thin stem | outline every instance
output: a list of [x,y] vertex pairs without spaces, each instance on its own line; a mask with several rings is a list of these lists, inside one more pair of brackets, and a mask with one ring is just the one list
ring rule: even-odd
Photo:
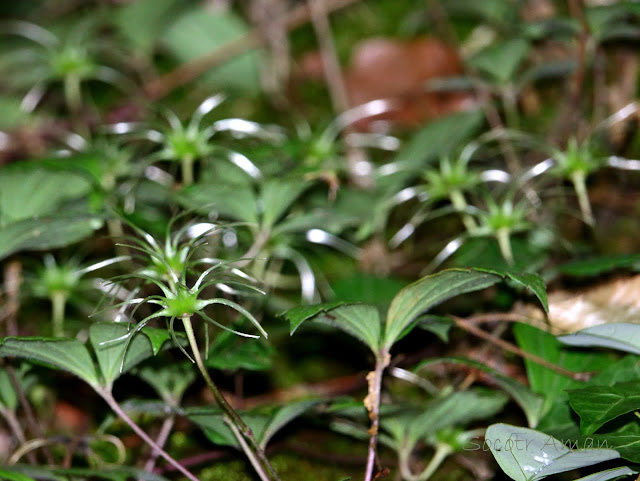
[[450,316],[455,322],[457,326],[470,333],[482,339],[486,340],[507,351],[534,362],[557,373],[575,380],[580,380],[584,381],[589,379],[589,373],[569,371],[548,361],[543,358],[525,351],[510,343],[501,339],[493,337],[491,334],[486,332],[467,320],[454,316]]
[[409,455],[407,454],[400,456],[400,468],[403,478],[409,481],[426,481],[431,477],[446,458],[446,457],[453,452],[452,448],[448,444],[438,443],[436,446],[436,450],[428,465],[422,473],[415,475],[412,473],[408,463]]
[[452,204],[456,210],[461,213],[462,217],[462,221],[467,231],[471,233],[475,231],[477,227],[477,225],[473,217],[466,212],[468,205],[465,198],[463,193],[458,189],[452,189],[449,194],[450,199]]
[[586,175],[584,171],[579,170],[572,173],[571,178],[578,200],[580,208],[584,221],[592,227],[595,223],[586,187]]
[[390,362],[390,356],[388,352],[384,350],[376,356],[376,363],[374,371],[371,371],[367,376],[368,386],[369,384],[368,393],[364,400],[364,404],[368,412],[371,423],[369,431],[370,436],[364,481],[370,481],[373,479],[375,462],[377,457],[377,447],[379,424],[380,400],[383,372]]
[[498,243],[500,251],[503,257],[507,262],[510,266],[514,264],[514,259],[510,239],[510,231],[507,227],[502,227],[495,232],[495,237]]
[[64,327],[65,311],[67,298],[67,294],[62,291],[56,291],[51,294],[50,299],[52,306],[52,328],[54,337],[64,337]]
[[182,180],[183,186],[188,186],[193,184],[194,180],[194,159],[192,155],[187,155],[181,159],[181,166]]
[[261,464],[260,471],[257,471],[260,476],[267,476],[265,469],[269,472],[269,476],[264,479],[272,481],[280,481],[280,479],[255,438],[252,431],[244,422],[228,402],[211,378],[204,364],[198,347],[190,317],[185,315],[182,319],[186,335],[196,364],[202,376],[213,395],[217,403],[229,420],[229,422],[233,423],[246,440],[250,443]]
[[231,430],[254,469],[262,481],[270,481],[270,478],[266,474],[262,468],[258,460],[255,456],[246,442],[243,436],[236,426],[227,416],[223,416],[223,420]]
[[[159,433],[156,439],[156,444],[163,448],[173,428],[175,421],[175,415],[170,415],[169,417],[165,418],[162,425]],[[160,454],[157,450],[153,450],[149,458],[144,466],[144,472],[151,472],[154,470],[157,458]]]
[[105,401],[117,416],[121,418],[139,437],[170,464],[191,481],[201,481],[185,468],[176,460],[172,457],[161,447],[155,442],[135,423],[119,405],[113,396],[112,393],[104,388],[93,386],[96,391]]

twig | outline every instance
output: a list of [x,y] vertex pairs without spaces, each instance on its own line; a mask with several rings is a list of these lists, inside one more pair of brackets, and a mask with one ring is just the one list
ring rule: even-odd
[[17,317],[19,311],[20,305],[19,293],[23,278],[22,275],[22,264],[18,261],[11,261],[4,267],[4,283],[7,300],[5,307],[5,313],[3,317],[6,319],[6,336],[18,336]]
[[[164,420],[159,433],[156,439],[156,444],[162,448],[163,448],[173,428],[175,421],[175,417],[173,414],[164,419]],[[153,449],[151,454],[144,466],[144,472],[153,472],[159,453],[159,452]]]
[[103,388],[93,387],[96,391],[105,401],[117,416],[121,418],[143,441],[151,447],[163,458],[170,464],[191,481],[199,481],[199,479],[185,468],[162,448],[151,439],[128,415],[120,406],[115,399],[110,391]]
[[373,477],[374,466],[377,458],[377,446],[379,426],[380,401],[382,382],[382,377],[384,370],[390,363],[390,356],[388,352],[382,351],[376,357],[376,362],[375,369],[367,375],[367,380],[369,384],[368,394],[364,401],[365,406],[369,414],[371,425],[369,432],[370,437],[364,481],[372,481]]
[[498,338],[494,338],[491,334],[486,332],[464,319],[453,316],[450,316],[455,322],[457,326],[478,337],[492,343],[506,351],[513,353],[521,357],[532,361],[561,375],[577,380],[583,381],[588,379],[589,373],[569,371],[538,356],[527,352],[519,348],[511,343]]
[[[227,43],[207,54],[200,57],[184,63],[174,70],[154,80],[142,88],[150,100],[157,100],[164,97],[176,88],[195,79],[209,70],[234,58],[239,55],[262,45],[264,38],[257,30],[253,30],[245,35]],[[292,30],[306,24],[311,16],[308,5],[300,5],[286,15],[283,23],[287,30]],[[330,12],[344,8],[360,0],[326,0],[325,11]]]

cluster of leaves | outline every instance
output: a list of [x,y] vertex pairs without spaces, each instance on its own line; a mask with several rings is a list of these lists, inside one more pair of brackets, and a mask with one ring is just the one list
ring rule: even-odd
[[[566,274],[591,275],[637,264],[637,256],[620,256],[558,266],[573,255],[597,252],[596,246],[573,246],[579,238],[566,219],[579,217],[579,231],[598,233],[598,212],[591,207],[586,181],[608,169],[637,170],[637,162],[607,152],[607,122],[573,129],[563,138],[548,140],[550,126],[543,115],[526,115],[520,104],[527,92],[550,80],[575,84],[593,59],[539,61],[539,55],[552,41],[601,51],[609,42],[637,36],[638,7],[625,3],[583,9],[580,22],[560,14],[539,21],[524,21],[514,1],[442,2],[443,14],[462,35],[474,18],[473,36],[486,34],[465,59],[466,75],[428,86],[434,89],[467,89],[474,97],[475,107],[431,121],[404,141],[390,136],[341,132],[379,104],[345,111],[325,128],[281,127],[235,117],[234,95],[210,94],[211,87],[250,96],[257,92],[258,52],[243,55],[201,78],[196,100],[187,94],[175,109],[136,104],[143,114],[123,120],[109,113],[166,63],[181,65],[247,33],[248,28],[234,10],[211,13],[198,3],[185,7],[176,0],[139,0],[103,11],[101,16],[67,29],[14,20],[0,23],[11,53],[0,64],[7,73],[8,105],[17,98],[21,114],[39,127],[53,121],[54,140],[46,150],[0,167],[0,260],[4,260],[6,337],[0,339],[0,414],[14,438],[0,478],[21,481],[40,479],[166,479],[154,471],[158,455],[192,481],[199,479],[175,459],[185,447],[169,435],[184,417],[213,444],[242,451],[261,481],[281,479],[264,451],[285,426],[301,417],[368,444],[364,481],[384,476],[379,453],[394,453],[399,479],[425,481],[455,454],[475,456],[488,448],[506,474],[516,481],[529,481],[615,459],[639,463],[638,409],[640,333],[636,324],[610,323],[557,337],[526,324],[516,324],[511,332],[525,357],[526,383],[470,358],[451,355],[450,331],[456,326],[478,333],[457,316],[480,309],[475,291],[485,292],[484,307],[509,304],[529,290],[548,313],[545,282]],[[364,344],[366,350],[354,349],[351,361],[371,362],[365,399],[311,396],[237,412],[208,372],[284,384],[285,352],[293,345],[333,335],[327,326]],[[82,381],[153,450],[143,467],[114,435],[120,428],[108,414],[94,433],[70,441],[30,422],[29,401],[39,406],[38,389],[56,390],[40,366],[67,372]],[[142,380],[152,388],[154,399],[118,401],[127,379]],[[402,361],[412,344],[437,339],[441,356]],[[583,479],[608,480],[636,473],[620,462]],[[440,367],[454,365],[491,386],[471,387]],[[512,402],[521,408],[527,428],[489,422],[513,417]],[[355,173],[346,161],[356,147],[369,157]],[[6,122],[0,139],[6,148],[22,126]],[[457,296],[464,296],[460,306],[446,304],[451,317],[428,312]],[[15,292],[15,265],[26,266],[23,293]],[[204,381],[217,404],[208,406],[195,391]],[[161,428],[154,441],[136,421]],[[403,269],[414,276],[398,280],[389,275]],[[450,268],[422,278],[446,262]],[[292,339],[280,335],[285,320]],[[49,307],[23,299],[47,299]],[[158,95],[152,81],[146,93]],[[94,276],[104,270],[110,281]],[[53,466],[41,467],[40,456]]]

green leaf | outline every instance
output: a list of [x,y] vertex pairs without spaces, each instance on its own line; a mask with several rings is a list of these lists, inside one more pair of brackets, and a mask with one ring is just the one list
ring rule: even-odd
[[586,347],[602,347],[620,350],[634,354],[640,354],[640,325],[629,323],[612,323],[595,326],[570,334],[558,337],[561,342],[568,345]]
[[282,181],[275,179],[264,182],[261,191],[260,199],[263,205],[262,220],[262,229],[270,229],[277,221],[290,207],[297,198],[309,187],[310,183],[299,181]]
[[484,122],[484,113],[480,110],[473,110],[449,115],[429,123],[414,135],[400,151],[394,160],[395,163],[404,164],[408,167],[415,169],[421,169],[424,165],[450,153],[459,146],[473,136]]
[[11,481],[35,481],[34,479],[21,473],[17,472],[9,471],[2,469],[0,469],[0,480]]
[[412,445],[444,429],[451,427],[464,427],[472,422],[490,417],[501,411],[508,399],[506,395],[500,392],[470,390],[466,391],[456,392],[443,399],[438,399],[433,402],[417,416],[411,416],[407,420],[405,439]]
[[209,351],[205,365],[217,369],[235,371],[242,369],[253,371],[262,371],[267,370],[271,367],[272,361],[273,350],[271,346],[265,342],[254,340],[247,341],[232,333],[225,331],[217,335]]
[[38,167],[36,163],[19,163],[0,169],[0,228],[21,220],[30,219],[54,213],[65,202],[83,197],[91,191],[91,184],[81,176],[68,172],[58,172]]
[[335,299],[342,302],[360,302],[383,307],[387,307],[394,297],[401,289],[407,285],[407,282],[389,277],[381,277],[358,272],[337,280],[331,284]]
[[497,271],[493,271],[496,273],[505,276],[523,287],[530,289],[536,296],[541,303],[546,313],[549,311],[546,289],[543,279],[536,275],[531,273],[525,273],[505,272],[501,273]]
[[[283,427],[297,417],[303,414],[320,402],[316,400],[308,400],[290,403],[284,406],[255,412],[243,413],[242,418],[252,430],[260,446],[264,449],[273,436]],[[239,448],[237,441],[229,427],[224,423],[222,414],[218,409],[204,408],[189,408],[185,413],[189,419],[203,428],[210,440],[215,443]]]
[[343,305],[335,302],[311,306],[299,306],[280,315],[290,322],[290,333],[293,334],[302,323],[308,320],[313,320],[342,330],[366,344],[375,355],[379,352],[381,324],[379,312],[375,307],[364,304],[357,304]]
[[4,370],[0,370],[0,405],[3,406],[11,411],[15,411],[18,405],[18,401],[17,394],[14,388],[7,370],[3,369]]
[[43,364],[69,372],[79,377],[89,384],[97,387],[99,383],[98,373],[87,348],[80,341],[73,339],[27,337],[16,338],[11,337],[0,340],[0,357],[16,357]]
[[169,405],[178,405],[184,393],[191,384],[196,379],[196,371],[190,362],[174,363],[176,362],[156,367],[146,365],[139,369],[136,373],[139,377],[152,386],[161,398]]
[[413,371],[416,373],[432,365],[442,363],[449,363],[469,366],[482,371],[491,376],[498,384],[501,388],[511,396],[522,409],[526,415],[529,426],[534,427],[538,424],[542,411],[543,398],[539,395],[535,393],[528,387],[490,367],[476,361],[468,359],[452,357],[444,357],[446,358],[428,359],[418,364]]
[[558,269],[559,273],[575,277],[587,277],[594,276],[611,271],[616,269],[636,266],[640,265],[640,254],[626,254],[628,255],[605,256],[600,256],[595,258],[571,262],[561,265]]
[[588,449],[570,450],[560,441],[544,433],[530,429],[504,424],[493,424],[486,430],[485,441],[489,446],[493,455],[504,472],[515,481],[536,481],[551,475],[588,466],[620,457],[619,453],[611,449]]
[[121,34],[131,45],[134,49],[145,53],[150,54],[158,38],[161,38],[162,30],[174,19],[177,8],[181,4],[180,0],[138,0],[121,6],[116,12],[114,23],[119,30]]
[[[92,323],[89,332],[90,341],[96,353],[97,360],[101,370],[105,385],[109,388],[117,378],[144,360],[155,355],[160,349],[172,336],[165,330],[146,327],[141,330],[142,334],[136,334],[128,345],[125,340],[114,342],[109,342],[124,336],[130,331],[126,325],[114,322]],[[124,365],[122,362],[124,355]]]
[[[183,63],[203,56],[218,48],[224,48],[229,43],[249,33],[248,28],[240,17],[231,11],[212,13],[202,6],[193,9],[183,15],[168,29],[163,37],[164,42],[170,51]],[[253,51],[235,56],[227,62],[201,78],[208,84],[215,87],[238,91],[247,94],[256,94],[260,91],[258,72],[258,55]]]
[[[518,345],[525,351],[540,357],[551,363],[573,372],[594,371],[604,368],[611,363],[610,356],[601,353],[587,352],[579,352],[566,348],[551,334],[540,330],[530,325],[517,323],[513,330]],[[533,391],[544,396],[545,399],[541,413],[546,413],[557,401],[566,398],[565,389],[582,387],[580,382],[560,374],[529,359],[525,359],[528,380]]]
[[387,315],[384,339],[384,347],[388,350],[416,318],[432,307],[458,295],[482,289],[491,286],[502,279],[497,275],[477,270],[451,269],[423,278],[401,290],[392,301]]
[[518,68],[526,58],[530,49],[530,44],[525,40],[520,38],[505,41],[501,41],[483,50],[470,60],[470,65],[486,74],[499,84],[505,84],[510,81],[514,81],[514,76]]
[[612,386],[591,386],[580,389],[568,390],[569,402],[571,406],[581,418],[581,429],[584,434],[588,435],[593,433],[604,424],[624,414],[640,409],[640,381],[618,383]]
[[86,215],[64,216],[33,219],[27,219],[15,222],[0,228],[0,260],[16,252],[26,250],[44,250],[64,247],[79,241],[93,234],[93,232],[101,227],[103,223],[102,219]]
[[602,385],[612,386],[618,383],[632,381],[640,379],[640,357],[632,355],[626,355],[623,359],[611,364],[589,379],[585,386]]
[[444,343],[449,342],[449,331],[454,325],[454,321],[448,317],[429,315],[427,315],[420,318],[419,322],[417,323],[417,327],[437,335]]
[[249,185],[240,184],[236,185],[224,184],[195,184],[181,190],[177,197],[178,202],[184,206],[194,209],[200,213],[208,215],[212,212],[217,212],[220,216],[257,225],[259,223],[256,211],[256,200],[254,192]]
[[627,467],[618,467],[596,473],[580,478],[574,481],[607,481],[611,479],[637,474],[637,472],[632,470]]
[[593,443],[594,446],[606,447],[615,450],[620,453],[621,457],[632,462],[640,463],[640,434],[636,428],[635,432],[618,432],[602,434],[594,434],[580,440],[584,443]]

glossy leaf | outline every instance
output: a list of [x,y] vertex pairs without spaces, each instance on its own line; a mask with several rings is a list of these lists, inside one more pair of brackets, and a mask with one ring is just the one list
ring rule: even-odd
[[581,418],[581,429],[584,434],[588,435],[593,433],[604,424],[624,414],[640,409],[640,381],[619,383],[612,386],[590,386],[582,389],[568,390],[570,405]]
[[482,271],[474,270],[453,269],[441,272],[437,274],[425,277],[401,290],[392,301],[387,315],[384,339],[384,348],[389,349],[401,335],[408,326],[420,315],[432,307],[458,295],[486,288],[500,281],[500,276]]
[[450,357],[445,358],[431,359],[424,361],[414,368],[414,372],[418,372],[430,366],[442,363],[449,363],[469,366],[484,372],[491,376],[505,392],[509,394],[523,410],[527,418],[530,427],[535,427],[539,421],[542,413],[543,398],[539,395],[533,392],[530,388],[490,367],[476,361],[469,359]]
[[304,321],[313,320],[340,329],[365,343],[375,354],[379,351],[381,323],[378,311],[375,307],[364,304],[356,304],[342,305],[338,303],[328,303],[314,306],[299,306],[288,311],[282,315],[290,322],[290,331],[292,335]]
[[99,377],[93,361],[85,345],[75,339],[23,337],[19,338],[4,338],[0,343],[0,357],[16,357],[43,364],[69,372],[79,377],[92,386],[99,386]]
[[593,443],[594,446],[606,447],[612,449],[614,449],[620,453],[621,457],[635,463],[640,463],[640,434],[637,429],[633,432],[625,432],[625,431],[603,434],[596,434],[590,435],[583,440],[583,442]]
[[570,334],[558,337],[562,343],[573,346],[590,347],[602,347],[609,348],[636,354],[640,354],[640,325],[629,323],[614,323],[595,326]]
[[[126,335],[130,330],[122,323],[105,323],[92,324],[89,331],[90,341],[96,353],[97,360],[101,370],[105,385],[110,387],[121,374],[126,372],[144,360],[156,354],[159,350],[172,336],[165,330],[145,327],[140,333],[136,334],[128,345],[126,341],[108,342]],[[122,362],[124,355],[124,365]]]
[[493,424],[487,429],[485,439],[498,463],[504,472],[515,481],[536,481],[551,475],[588,466],[620,457],[619,453],[611,449],[585,449],[571,450],[560,441],[544,433],[538,431],[504,424]]

